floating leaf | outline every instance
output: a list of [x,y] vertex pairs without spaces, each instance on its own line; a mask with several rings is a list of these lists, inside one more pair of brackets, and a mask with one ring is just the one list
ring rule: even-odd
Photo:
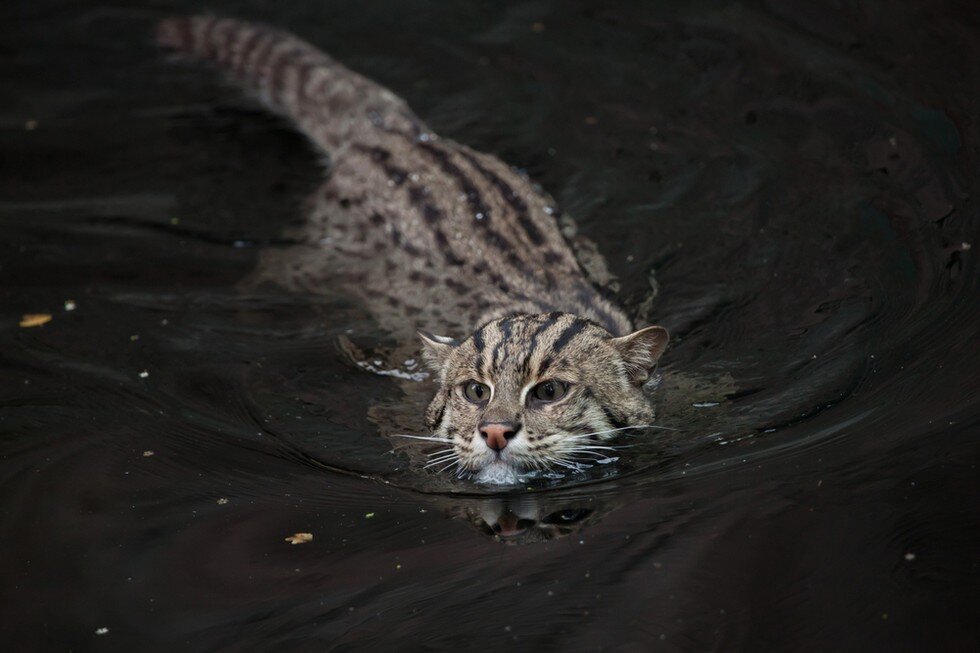
[[49,322],[52,320],[52,315],[48,314],[24,314],[19,324],[20,327],[27,328],[40,326]]

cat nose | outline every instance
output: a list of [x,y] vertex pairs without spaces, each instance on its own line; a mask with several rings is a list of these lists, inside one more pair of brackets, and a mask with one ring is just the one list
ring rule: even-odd
[[486,442],[487,446],[494,450],[499,452],[507,446],[507,442],[516,436],[519,426],[511,422],[501,422],[497,423],[485,423],[481,424],[479,429],[481,436]]
[[522,519],[506,510],[498,519],[495,525],[491,526],[492,530],[497,534],[504,537],[518,535],[524,532],[528,527],[528,523],[533,524],[533,521]]

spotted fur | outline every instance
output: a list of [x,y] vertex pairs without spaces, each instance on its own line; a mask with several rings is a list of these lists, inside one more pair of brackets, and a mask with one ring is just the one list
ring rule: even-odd
[[[630,335],[631,321],[593,282],[610,278],[600,257],[577,258],[558,225],[553,200],[496,158],[434,135],[396,95],[346,68],[298,37],[265,26],[204,16],[167,19],[158,26],[158,42],[187,55],[215,63],[277,111],[291,118],[316,146],[331,156],[328,180],[314,195],[309,221],[291,235],[302,247],[264,253],[264,267],[277,282],[309,289],[327,278],[358,296],[385,328],[398,335],[416,329],[469,335],[459,341],[447,337],[423,336],[424,352],[441,385],[426,414],[435,437],[451,439],[459,468],[473,472],[516,471],[566,465],[603,451],[585,443],[605,438],[626,426],[649,423],[653,412],[640,388],[668,341],[665,330],[655,326]],[[530,407],[526,400],[528,385],[548,378],[567,383],[568,395],[550,405]],[[502,451],[491,450],[481,438],[480,424],[495,420],[521,424],[521,429]],[[461,382],[477,380],[493,388],[491,400],[481,407],[470,403],[460,393]]]

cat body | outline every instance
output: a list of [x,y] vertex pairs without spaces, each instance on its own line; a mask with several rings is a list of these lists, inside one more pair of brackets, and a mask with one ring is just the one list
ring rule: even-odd
[[163,46],[218,65],[245,87],[258,93],[271,108],[289,117],[330,159],[328,179],[313,195],[308,222],[291,235],[303,245],[288,252],[266,252],[265,265],[280,283],[305,288],[327,283],[345,286],[362,301],[382,327],[401,338],[410,329],[446,333],[459,337],[422,334],[424,355],[441,385],[426,414],[432,437],[451,444],[457,469],[489,476],[565,464],[599,450],[582,448],[617,431],[652,420],[652,409],[640,389],[668,340],[660,326],[634,332],[626,314],[600,292],[592,281],[609,277],[600,258],[591,256],[587,272],[560,230],[553,201],[523,176],[495,158],[433,134],[396,94],[347,69],[305,41],[271,27],[201,15],[167,20],[158,25],[157,39]]

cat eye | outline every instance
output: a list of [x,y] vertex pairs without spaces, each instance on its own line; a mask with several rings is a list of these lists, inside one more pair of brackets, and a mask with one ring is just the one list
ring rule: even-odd
[[543,403],[548,403],[556,401],[562,398],[566,395],[568,388],[568,384],[554,379],[541,382],[532,388],[529,395],[532,401]]
[[567,509],[547,515],[542,521],[546,524],[570,524],[579,522],[591,514],[594,511],[587,509]]
[[463,388],[465,398],[469,401],[476,404],[484,403],[489,400],[491,392],[488,386],[479,382],[471,380],[465,383]]

